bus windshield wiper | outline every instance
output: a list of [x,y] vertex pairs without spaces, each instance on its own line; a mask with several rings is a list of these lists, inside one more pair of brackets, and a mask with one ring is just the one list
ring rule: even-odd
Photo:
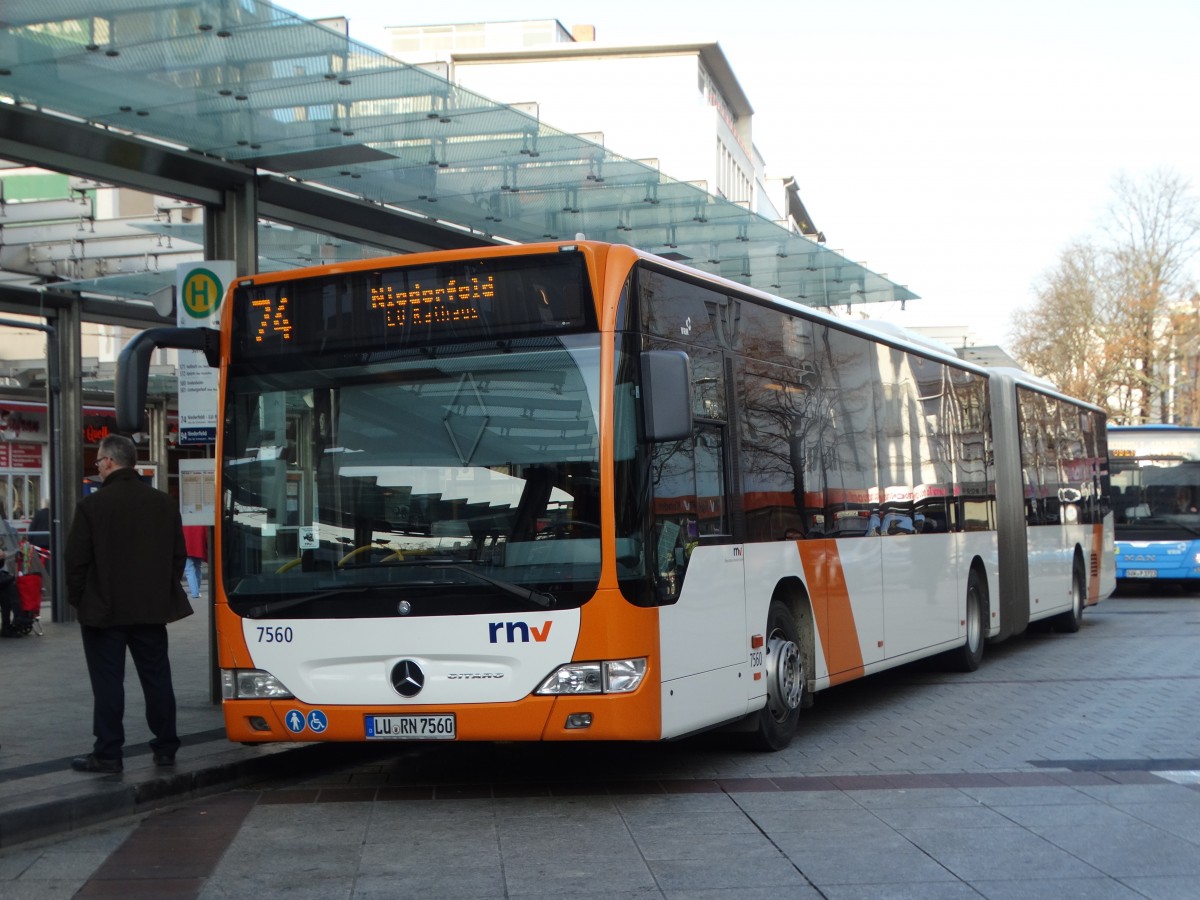
[[542,608],[554,608],[557,604],[557,599],[552,594],[527,588],[515,583],[495,578],[445,558],[426,559],[406,561],[403,565],[455,570],[467,574]]
[[533,590],[514,583],[494,578],[464,566],[455,564],[450,564],[443,567],[466,573],[527,601],[543,608],[553,608],[557,603],[557,599],[550,593]]
[[362,593],[368,591],[367,587],[359,587],[325,591],[313,594],[292,597],[280,600],[268,602],[251,608],[245,614],[245,618],[260,618],[266,615],[299,606],[316,600],[338,595]]

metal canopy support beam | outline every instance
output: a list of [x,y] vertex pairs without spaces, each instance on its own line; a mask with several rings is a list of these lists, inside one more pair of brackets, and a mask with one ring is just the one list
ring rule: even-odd
[[52,614],[55,622],[76,621],[75,611],[67,601],[65,578],[65,541],[77,504],[82,497],[83,463],[81,448],[83,394],[82,383],[82,314],[78,304],[63,307],[57,311],[56,328],[59,341],[59,372],[48,372],[49,378],[60,377],[61,414],[59,418],[60,445],[52,459],[52,477],[58,476],[60,488],[56,495],[61,504],[52,514],[57,521],[58,536],[63,539],[54,555],[56,584]]
[[72,307],[79,307],[83,321],[137,328],[148,328],[174,322],[163,317],[151,307],[126,302],[94,299],[81,299],[77,294],[67,294],[13,286],[0,286],[0,313],[41,316],[47,316]]
[[251,184],[257,185],[257,214],[279,222],[401,252],[428,249],[460,249],[494,243],[483,236],[436,221],[276,176],[258,174],[250,167],[108,131],[97,127],[14,106],[0,106],[0,158],[205,205],[210,215]]
[[247,170],[243,167],[107,131],[93,126],[16,107],[0,106],[0,157],[31,166],[74,174],[107,183],[207,204],[221,203],[223,189],[247,178]]
[[[206,208],[204,216],[204,244],[205,258],[212,260],[233,260],[237,277],[256,274],[258,266],[258,238],[257,233],[258,203],[258,188],[255,181],[251,180],[226,191],[223,206]],[[208,635],[209,649],[209,685],[210,701],[215,705],[222,702],[221,678],[214,606],[216,594],[213,572],[210,566],[208,606],[210,610]],[[161,449],[163,456],[163,470],[167,472],[166,409],[164,404],[161,410],[162,427],[159,431],[160,440],[152,442],[152,448]],[[211,546],[213,522],[207,529]],[[151,418],[152,423],[160,410],[152,409]],[[182,302],[178,296],[176,302]]]
[[204,250],[206,259],[217,260],[234,260],[237,276],[256,274],[258,257],[257,224],[257,213],[258,201],[256,184],[250,180],[225,191],[223,202],[220,206],[206,208],[204,218]]

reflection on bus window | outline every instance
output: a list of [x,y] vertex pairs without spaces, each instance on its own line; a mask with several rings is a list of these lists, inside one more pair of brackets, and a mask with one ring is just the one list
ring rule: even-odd
[[655,523],[655,550],[659,600],[674,598],[682,586],[690,555],[698,544],[722,543],[731,539],[726,519],[723,457],[721,443],[721,430],[718,426],[698,425],[690,440],[660,444],[655,447],[652,461],[653,511]]
[[890,506],[883,509],[877,508],[873,510],[869,518],[868,533],[874,535],[914,534],[924,531],[926,519],[923,513],[915,512],[894,506]]

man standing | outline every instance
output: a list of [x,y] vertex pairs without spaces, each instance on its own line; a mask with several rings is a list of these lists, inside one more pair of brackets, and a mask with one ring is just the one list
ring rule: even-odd
[[99,489],[78,503],[67,541],[65,560],[68,601],[76,608],[94,697],[93,730],[95,737],[93,753],[72,760],[71,767],[82,772],[116,773],[123,770],[125,650],[132,656],[144,694],[147,722],[155,737],[150,743],[156,765],[171,766],[180,743],[176,727],[176,703],[172,685],[166,625],[193,613],[181,586],[186,554],[179,507],[170,496],[144,483],[136,471],[136,447],[128,437],[110,434],[99,443],[96,465],[103,482]]

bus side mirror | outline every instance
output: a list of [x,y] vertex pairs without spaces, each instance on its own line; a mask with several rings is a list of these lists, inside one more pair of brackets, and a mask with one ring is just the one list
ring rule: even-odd
[[649,442],[683,441],[692,435],[692,391],[689,356],[683,351],[652,350],[641,352],[642,396],[643,425],[646,438]]
[[150,358],[155,350],[163,347],[203,351],[209,366],[219,367],[220,332],[211,329],[199,328],[160,327],[148,329],[135,336],[119,354],[114,389],[116,428],[119,433],[130,434],[145,430],[145,410]]

